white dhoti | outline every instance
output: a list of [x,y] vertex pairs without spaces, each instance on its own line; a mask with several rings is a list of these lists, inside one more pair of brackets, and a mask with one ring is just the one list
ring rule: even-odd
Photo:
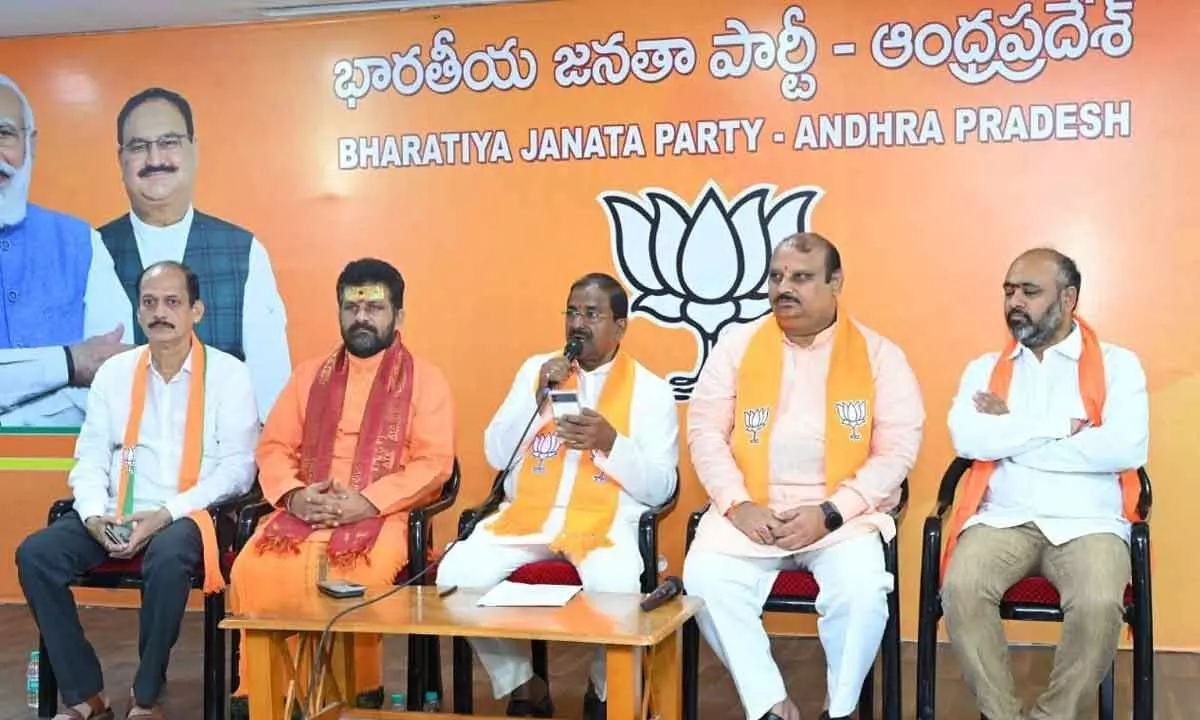
[[[540,537],[527,544],[520,538],[498,538],[481,524],[467,539],[454,546],[441,560],[437,573],[438,585],[475,589],[487,589],[496,585],[521,566],[534,562],[559,557],[548,549],[549,538]],[[618,519],[608,534],[613,546],[591,551],[577,568],[585,592],[639,593],[643,565],[637,542],[636,524]],[[491,680],[495,699],[507,696],[534,676],[528,651],[522,643],[507,639],[471,638],[470,642]],[[606,677],[604,648],[598,646],[589,676],[599,698],[606,700]]]
[[816,600],[819,638],[827,659],[827,688],[830,717],[849,716],[855,709],[864,679],[875,661],[888,618],[887,596],[895,580],[885,568],[880,535],[871,531],[816,550],[779,557],[737,557],[706,549],[691,549],[684,562],[683,579],[688,594],[702,599],[705,605],[696,618],[701,632],[732,677],[748,720],[757,720],[787,696],[783,678],[771,655],[769,639],[762,621],[763,606],[780,570],[802,568],[812,572],[821,589]]

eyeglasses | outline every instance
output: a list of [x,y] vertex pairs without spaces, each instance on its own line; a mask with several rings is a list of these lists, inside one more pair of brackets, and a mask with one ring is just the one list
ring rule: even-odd
[[10,150],[19,146],[22,141],[22,134],[25,129],[11,124],[0,124],[0,149]]
[[148,154],[151,145],[156,146],[160,152],[170,152],[178,150],[181,146],[184,140],[192,140],[190,136],[171,133],[151,140],[134,140],[122,146],[123,150],[131,155],[138,156]]
[[588,323],[594,323],[601,319],[609,316],[608,314],[599,312],[593,309],[588,309],[582,312],[573,309],[569,309],[564,311],[563,315],[568,322],[582,318]]

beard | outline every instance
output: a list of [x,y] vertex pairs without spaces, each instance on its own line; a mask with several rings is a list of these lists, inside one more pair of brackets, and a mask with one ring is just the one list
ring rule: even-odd
[[356,325],[342,329],[342,337],[346,348],[349,353],[360,358],[368,358],[390,347],[394,341],[395,327],[394,323],[381,334],[376,328],[365,325]]
[[1061,300],[1049,307],[1040,319],[1034,320],[1022,312],[1010,313],[1006,319],[1010,331],[1015,339],[1021,344],[1031,348],[1045,347],[1059,330],[1063,316],[1063,309]]
[[23,221],[27,213],[28,198],[31,180],[32,159],[29,153],[29,144],[27,139],[26,144],[26,159],[22,167],[18,168],[0,161],[0,171],[8,176],[7,182],[0,186],[0,227],[13,226]]

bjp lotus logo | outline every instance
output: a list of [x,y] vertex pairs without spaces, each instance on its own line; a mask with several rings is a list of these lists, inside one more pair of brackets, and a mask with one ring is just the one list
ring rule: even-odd
[[760,440],[759,433],[765,429],[770,415],[770,409],[766,407],[760,407],[747,410],[743,413],[744,428],[751,436],[749,440],[750,444],[759,444]]
[[537,434],[533,439],[531,445],[531,453],[536,460],[533,472],[538,473],[543,473],[545,461],[556,456],[558,453],[562,443],[561,438],[556,434],[547,432]]
[[867,400],[853,400],[851,401],[835,401],[835,410],[842,425],[850,429],[849,439],[855,441],[863,439],[858,429],[866,424]]
[[759,184],[746,189],[729,202],[722,190],[710,179],[691,206],[668,190],[656,188],[642,190],[640,197],[617,191],[602,193],[599,198],[608,213],[614,262],[632,294],[631,315],[640,315],[665,328],[690,328],[698,343],[697,359],[693,370],[668,374],[678,401],[686,401],[721,330],[732,323],[752,321],[770,312],[765,287],[770,256],[776,244],[789,235],[808,230],[813,205],[824,193],[819,187],[797,187],[778,194],[774,185]]

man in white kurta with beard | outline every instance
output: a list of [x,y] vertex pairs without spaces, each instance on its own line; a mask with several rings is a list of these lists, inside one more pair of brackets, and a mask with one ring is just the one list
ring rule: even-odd
[[807,232],[784,239],[772,255],[767,289],[773,313],[760,320],[732,328],[719,339],[697,382],[689,407],[688,436],[693,464],[712,501],[685,561],[684,582],[687,592],[706,603],[697,618],[701,633],[731,673],[748,720],[800,720],[799,710],[789,698],[762,622],[762,608],[780,570],[800,567],[812,572],[821,589],[817,598],[818,632],[827,660],[827,708],[822,718],[848,718],[854,710],[866,675],[875,659],[888,617],[887,596],[895,580],[885,568],[881,541],[895,536],[895,523],[886,511],[898,502],[901,484],[915,461],[925,420],[919,387],[902,351],[883,336],[855,322],[837,303],[843,280],[840,256],[832,242]]
[[[467,539],[453,547],[439,563],[438,584],[487,589],[503,580],[523,564],[563,556],[576,566],[586,592],[638,593],[643,565],[636,536],[639,518],[646,510],[671,498],[677,481],[678,435],[677,410],[670,385],[637,363],[620,344],[627,323],[628,299],[625,291],[612,276],[591,273],[572,285],[565,312],[565,336],[582,340],[582,349],[575,364],[557,352],[534,355],[523,364],[505,401],[484,433],[488,463],[502,471],[517,447],[519,460],[505,481],[505,500],[496,516],[483,520]],[[510,694],[509,717],[553,717],[555,711],[543,679],[534,676],[526,645],[509,640],[476,638],[470,641],[491,679],[496,699]],[[604,648],[597,649],[583,711],[584,720],[600,720],[606,716]],[[538,407],[538,400],[549,387],[578,390],[582,411],[555,419],[548,402],[527,434],[522,435]]]

